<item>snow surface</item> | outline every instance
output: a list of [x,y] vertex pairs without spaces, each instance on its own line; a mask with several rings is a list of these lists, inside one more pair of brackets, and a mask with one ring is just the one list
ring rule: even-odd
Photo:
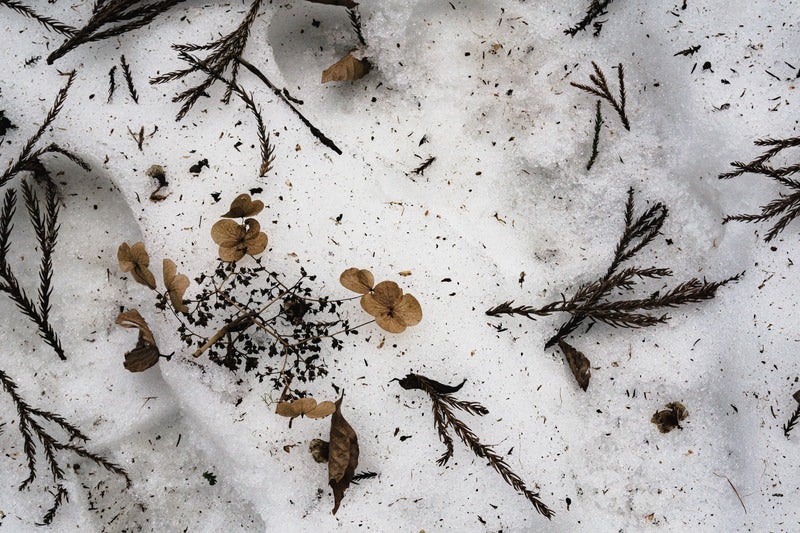
[[[571,39],[562,31],[581,18],[589,1],[365,1],[360,8],[373,71],[358,82],[320,85],[320,73],[357,43],[344,9],[301,1],[265,4],[253,28],[245,57],[302,101],[301,111],[344,150],[340,157],[317,142],[286,106],[246,71],[239,78],[260,105],[278,151],[273,172],[258,179],[259,156],[253,118],[239,100],[223,106],[219,85],[179,123],[171,97],[188,82],[151,86],[146,79],[183,66],[170,44],[206,41],[237,26],[248,3],[186,2],[139,31],[79,48],[52,65],[25,62],[59,45],[63,39],[1,5],[0,106],[19,129],[8,132],[0,149],[3,161],[12,160],[43,118],[64,78],[57,72],[77,69],[77,79],[61,114],[46,136],[89,160],[90,175],[57,156],[48,161],[64,183],[61,236],[57,250],[53,318],[69,360],[60,362],[7,297],[0,300],[2,365],[33,405],[61,413],[91,436],[88,446],[128,469],[133,487],[85,462],[66,476],[71,499],[57,515],[51,530],[238,531],[796,531],[800,528],[798,434],[785,439],[781,427],[795,406],[791,396],[798,386],[797,281],[798,221],[770,246],[762,241],[767,226],[719,223],[725,214],[752,212],[781,191],[761,177],[716,180],[732,161],[758,156],[755,138],[798,136],[799,3],[789,0],[637,2],[613,2],[599,38],[586,31]],[[237,194],[261,186],[270,266],[293,277],[301,265],[317,277],[319,292],[349,297],[337,278],[346,267],[370,268],[378,279],[394,279],[423,303],[424,322],[394,337],[371,325],[340,353],[327,353],[331,379],[314,382],[316,398],[334,398],[331,382],[346,390],[343,412],[360,437],[359,469],[380,475],[351,487],[335,517],[325,469],[305,452],[309,439],[327,436],[328,421],[296,420],[291,429],[261,399],[271,388],[200,359],[197,367],[176,336],[174,320],[154,309],[151,293],[118,271],[115,249],[122,241],[145,240],[160,279],[160,259],[169,256],[192,278],[216,263],[209,228]],[[673,310],[668,325],[640,330],[616,330],[600,325],[572,340],[593,362],[589,392],[579,391],[561,355],[541,348],[563,317],[492,320],[483,311],[507,299],[539,306],[604,272],[621,229],[626,190],[633,185],[640,207],[661,200],[671,209],[663,234],[636,264],[672,267],[678,279],[720,279],[746,269],[745,277],[709,302]],[[491,415],[466,420],[557,513],[549,522],[459,441],[446,469],[434,462],[441,452],[427,398],[389,381],[412,370],[443,382],[468,381],[457,397],[484,403]],[[27,472],[12,404],[2,398],[0,529],[31,531],[51,503],[39,484],[21,494],[16,488]],[[591,147],[595,99],[568,84],[587,81],[593,59],[617,86],[612,65],[624,63],[631,132],[605,104],[599,159],[590,173],[584,169]],[[112,324],[121,306],[139,308],[148,319],[163,352],[177,355],[143,374],[130,374],[121,365],[136,335]],[[12,252],[26,287],[35,287],[38,256],[29,224],[18,218]],[[130,63],[141,101],[135,105],[121,84],[111,104],[105,103],[109,70],[122,53]],[[690,411],[683,430],[661,435],[649,419],[656,410],[677,399]],[[77,26],[88,16],[92,2],[31,2],[36,10]],[[144,171],[155,163],[166,168],[170,196],[158,204],[146,200],[154,185]],[[140,152],[127,131],[150,131]],[[430,155],[437,158],[421,177],[409,173]],[[211,166],[194,176],[187,169],[204,157]],[[692,58],[673,54],[694,44],[702,47]],[[348,314],[357,321],[364,313],[354,304]],[[216,474],[213,487],[202,475]]]

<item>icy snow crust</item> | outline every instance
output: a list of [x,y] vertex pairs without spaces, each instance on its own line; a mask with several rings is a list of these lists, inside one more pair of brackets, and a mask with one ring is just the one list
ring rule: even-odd
[[[730,161],[756,157],[755,138],[798,136],[796,73],[799,61],[798,3],[789,0],[654,2],[612,2],[599,39],[585,32],[572,39],[562,31],[581,18],[588,2],[454,1],[363,2],[360,9],[374,71],[354,84],[319,84],[320,73],[357,43],[344,9],[301,1],[263,6],[244,56],[304,103],[300,109],[344,150],[340,157],[317,142],[283,103],[246,71],[239,78],[259,103],[278,151],[274,169],[266,179],[257,178],[259,156],[253,118],[239,100],[223,106],[219,84],[179,123],[171,97],[187,83],[150,86],[146,79],[182,66],[170,44],[206,41],[237,26],[248,6],[244,3],[183,3],[142,30],[76,49],[52,66],[24,62],[59,45],[63,39],[0,5],[1,107],[17,126],[2,143],[2,160],[9,161],[35,130],[64,80],[56,69],[79,72],[64,109],[46,137],[87,158],[94,170],[88,176],[60,157],[49,162],[64,183],[61,237],[57,249],[53,318],[69,359],[60,363],[8,298],[1,298],[3,365],[32,404],[65,415],[93,438],[88,446],[128,469],[133,487],[83,461],[66,478],[71,497],[49,529],[179,531],[795,531],[800,528],[798,434],[787,440],[780,428],[792,410],[797,381],[797,221],[771,247],[761,240],[765,226],[719,223],[725,214],[751,212],[777,194],[778,187],[756,176],[718,182]],[[370,268],[380,281],[411,270],[401,282],[423,305],[423,323],[393,337],[372,326],[328,359],[331,378],[311,384],[315,397],[334,398],[331,381],[345,390],[344,415],[360,436],[360,470],[380,473],[350,488],[335,518],[325,469],[305,452],[309,439],[327,436],[329,422],[297,419],[291,429],[261,400],[269,386],[191,357],[175,335],[176,322],[153,308],[152,294],[119,271],[115,251],[121,241],[145,240],[159,279],[161,258],[170,256],[191,279],[216,263],[210,227],[237,194],[261,186],[262,226],[269,233],[268,263],[291,277],[304,265],[324,294],[350,296],[336,281],[346,267]],[[661,200],[671,209],[663,234],[636,264],[672,267],[677,279],[720,279],[747,269],[745,278],[712,301],[674,310],[669,325],[641,330],[616,330],[600,325],[573,340],[594,365],[588,393],[578,389],[561,355],[541,348],[563,317],[491,320],[483,311],[505,300],[541,305],[604,272],[621,229],[626,189],[635,187],[640,207]],[[444,382],[468,380],[458,397],[484,403],[491,415],[467,421],[484,442],[492,444],[557,513],[550,523],[457,440],[454,460],[444,469],[434,463],[442,451],[426,397],[389,381],[411,370]],[[14,410],[2,397],[0,523],[5,531],[33,530],[50,503],[38,484],[22,494],[15,489],[27,473]],[[568,84],[587,81],[594,59],[616,87],[615,64],[625,64],[630,133],[606,104],[598,162],[587,174],[596,100]],[[121,306],[139,308],[151,324],[162,351],[176,356],[143,374],[129,374],[121,365],[136,336],[112,324]],[[38,254],[30,225],[18,214],[12,251],[26,287],[35,286]],[[111,104],[105,104],[109,71],[122,53],[129,61],[141,100],[136,106],[120,84]],[[662,436],[649,421],[653,412],[678,399],[691,413],[682,430]],[[35,9],[75,25],[86,19],[92,3],[34,2]],[[158,204],[146,200],[154,185],[144,171],[155,163],[166,168],[170,196]],[[437,158],[421,177],[409,173],[430,155]],[[140,152],[128,131],[151,133]],[[194,176],[187,168],[205,157],[211,166]],[[702,47],[692,58],[673,54],[697,43]]]

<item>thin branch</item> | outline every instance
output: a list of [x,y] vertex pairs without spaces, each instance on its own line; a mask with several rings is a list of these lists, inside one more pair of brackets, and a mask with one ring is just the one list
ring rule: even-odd
[[624,83],[624,69],[621,63],[617,65],[618,73],[619,95],[618,99],[612,95],[607,81],[603,72],[593,60],[592,63],[595,72],[589,76],[593,86],[572,82],[569,84],[607,101],[615,110],[618,114],[626,130],[630,130],[630,125],[625,111],[626,97],[626,93]]
[[69,37],[75,34],[77,29],[52,18],[40,15],[29,7],[15,0],[0,0],[0,5],[4,5],[17,12],[38,22],[48,30],[56,32]]

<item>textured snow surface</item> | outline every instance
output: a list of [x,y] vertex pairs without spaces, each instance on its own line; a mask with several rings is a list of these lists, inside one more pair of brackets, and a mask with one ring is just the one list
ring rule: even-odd
[[[47,160],[64,184],[52,317],[69,359],[61,363],[7,297],[0,298],[0,362],[33,405],[63,414],[91,437],[88,446],[129,470],[133,488],[87,462],[67,458],[70,499],[55,518],[51,530],[239,531],[797,531],[800,526],[800,431],[785,439],[781,427],[795,407],[791,394],[798,389],[798,221],[771,244],[762,242],[767,225],[721,224],[723,215],[755,211],[781,190],[760,176],[717,181],[733,160],[749,160],[761,153],[754,139],[798,136],[799,3],[791,0],[639,2],[612,2],[599,38],[586,31],[571,39],[562,32],[582,17],[589,1],[365,1],[360,7],[373,72],[354,83],[320,85],[320,73],[357,43],[344,9],[299,1],[263,5],[244,56],[295,97],[305,115],[343,150],[341,157],[319,143],[285,105],[251,74],[241,71],[240,82],[255,95],[277,150],[274,168],[266,178],[257,178],[260,159],[253,117],[238,99],[224,106],[218,84],[178,123],[172,96],[188,82],[151,86],[147,79],[183,66],[170,44],[205,42],[238,26],[248,3],[182,3],[141,30],[75,49],[50,67],[41,58],[64,40],[0,4],[0,107],[18,127],[2,138],[1,162],[11,161],[39,124],[64,81],[58,70],[78,72],[64,109],[44,138],[83,156],[94,169],[87,175],[63,158]],[[267,207],[259,217],[271,240],[264,260],[291,278],[304,266],[322,295],[351,296],[337,281],[342,269],[355,266],[397,281],[423,304],[424,320],[395,337],[372,325],[327,359],[331,375],[308,386],[317,398],[335,398],[332,382],[345,391],[343,413],[360,437],[360,470],[380,474],[349,489],[335,517],[325,469],[306,452],[309,439],[327,436],[329,422],[297,418],[291,427],[261,400],[271,387],[191,356],[176,336],[176,321],[153,307],[152,294],[119,271],[115,252],[121,241],[145,241],[159,280],[161,258],[170,256],[191,279],[216,264],[210,228],[236,195],[255,187]],[[639,209],[660,200],[671,209],[662,234],[635,264],[673,268],[676,281],[697,277],[717,280],[747,270],[740,283],[721,289],[714,300],[672,310],[669,324],[645,329],[581,328],[571,341],[593,361],[589,392],[580,391],[559,353],[541,348],[564,317],[488,318],[483,311],[506,300],[541,306],[604,273],[623,225],[626,189],[635,187]],[[435,464],[442,451],[426,396],[389,381],[414,371],[443,382],[468,381],[457,397],[486,405],[489,416],[464,418],[556,512],[549,522],[459,441],[447,468]],[[51,502],[39,485],[17,492],[27,472],[13,404],[0,394],[0,530],[33,531]],[[568,84],[587,81],[595,60],[616,89],[616,64],[624,63],[630,133],[606,103],[598,161],[588,173],[596,99]],[[151,324],[162,352],[176,355],[143,374],[126,373],[121,363],[136,335],[112,324],[121,306],[139,308]],[[11,255],[25,287],[35,287],[39,254],[20,203]],[[30,0],[36,10],[77,26],[87,19],[92,2]],[[123,53],[130,64],[140,99],[135,105],[121,81],[111,103],[106,103],[109,70]],[[682,429],[663,435],[649,421],[654,411],[677,399],[690,411]],[[166,168],[169,197],[158,204],[147,200],[154,183],[144,172],[155,163]],[[430,156],[437,158],[422,176],[410,172]],[[187,169],[204,157],[210,165],[195,176]],[[357,324],[364,315],[356,303],[346,311]],[[702,46],[691,58],[673,54],[694,45]],[[146,132],[141,152],[130,132]]]

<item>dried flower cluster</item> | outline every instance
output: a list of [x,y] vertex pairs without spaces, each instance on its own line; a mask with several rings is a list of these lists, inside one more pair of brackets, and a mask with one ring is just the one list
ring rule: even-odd
[[412,294],[404,294],[402,289],[393,281],[383,281],[374,286],[374,278],[371,272],[363,269],[349,268],[340,275],[340,283],[346,288],[362,295],[360,300],[362,308],[369,314],[374,317],[376,323],[383,329],[391,333],[403,333],[407,327],[419,324],[422,318],[422,309],[417,299]]
[[[211,233],[213,241],[219,245],[219,258],[226,262],[237,262],[246,255],[254,256],[263,252],[266,248],[268,241],[267,234],[261,231],[259,222],[252,217],[260,213],[265,205],[259,200],[253,202],[248,194],[242,194],[234,200],[229,211],[222,215],[223,219],[216,222],[212,227]],[[233,218],[240,218],[244,220],[241,224],[234,221]]]

